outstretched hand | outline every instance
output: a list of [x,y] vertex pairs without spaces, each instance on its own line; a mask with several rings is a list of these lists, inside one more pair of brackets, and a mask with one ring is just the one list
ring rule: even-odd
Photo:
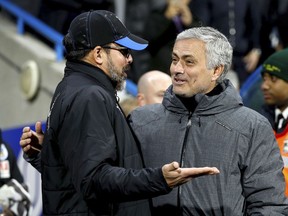
[[215,167],[209,167],[189,168],[180,168],[178,162],[172,162],[172,163],[164,165],[162,168],[162,172],[165,179],[169,187],[172,188],[176,186],[178,186],[185,183],[194,178],[205,175],[213,175],[218,174],[221,172]]
[[36,154],[41,151],[43,142],[44,136],[41,125],[41,122],[36,122],[35,127],[35,129],[36,131],[31,130],[30,127],[24,127],[23,129],[21,138],[19,143],[22,149],[29,157],[33,157]]

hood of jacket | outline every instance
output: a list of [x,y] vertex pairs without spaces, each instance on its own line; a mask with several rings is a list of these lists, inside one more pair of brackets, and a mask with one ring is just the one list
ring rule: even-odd
[[[239,106],[242,106],[243,104],[242,100],[239,94],[230,81],[226,79],[216,87],[219,91],[215,94],[196,94],[194,97],[195,105],[194,109],[194,113],[198,115],[211,115],[220,113],[224,111],[232,109]],[[166,109],[174,113],[183,115],[191,115],[190,111],[186,108],[179,98],[173,92],[173,86],[171,85],[165,93],[163,100],[163,104]]]

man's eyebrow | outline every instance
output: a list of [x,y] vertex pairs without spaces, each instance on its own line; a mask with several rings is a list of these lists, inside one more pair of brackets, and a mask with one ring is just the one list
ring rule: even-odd
[[195,62],[199,61],[192,55],[190,54],[186,55],[181,56],[181,59],[188,60],[186,59],[193,60]]
[[194,56],[190,54],[185,54],[187,55],[183,55],[182,58],[191,58],[195,59],[195,57]]
[[[194,58],[192,54],[185,54],[187,55],[182,55],[181,58],[188,58],[189,57]],[[180,58],[180,56],[173,52],[172,51],[172,56],[175,56]]]

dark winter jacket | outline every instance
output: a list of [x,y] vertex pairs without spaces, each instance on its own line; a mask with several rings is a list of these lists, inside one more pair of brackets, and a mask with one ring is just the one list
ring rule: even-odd
[[131,125],[136,135],[139,139],[144,157],[145,166],[158,166],[163,163],[175,160],[185,167],[198,167],[215,166],[220,170],[220,174],[211,176],[203,176],[195,179],[173,190],[170,194],[159,197],[153,199],[154,215],[196,215],[221,215],[234,216],[245,215],[245,211],[249,215],[288,215],[288,205],[284,195],[285,184],[282,172],[283,166],[278,147],[271,127],[266,118],[254,111],[243,106],[240,96],[229,81],[225,79],[225,82],[218,86],[217,90],[208,95],[199,94],[191,99],[191,104],[195,103],[190,112],[178,97],[173,94],[172,85],[166,92],[162,104],[150,105],[136,109],[130,116]]
[[150,215],[148,200],[132,201],[166,193],[170,191],[164,179],[160,168],[137,170],[143,168],[142,156],[123,114],[118,105],[115,94],[115,85],[103,71],[91,65],[81,62],[67,62],[64,79],[58,85],[52,100],[49,114],[47,120],[45,137],[41,153],[42,165],[42,175],[43,209],[44,215],[102,215]]

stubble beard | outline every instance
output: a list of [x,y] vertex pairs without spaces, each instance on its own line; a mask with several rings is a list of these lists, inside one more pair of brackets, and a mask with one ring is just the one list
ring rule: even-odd
[[113,63],[111,58],[109,56],[108,61],[108,72],[109,70],[111,80],[116,82],[116,87],[114,88],[118,91],[119,91],[123,90],[124,86],[124,83],[127,77],[126,70],[127,72],[130,68],[130,66],[128,65],[121,70],[123,71],[118,70]]

